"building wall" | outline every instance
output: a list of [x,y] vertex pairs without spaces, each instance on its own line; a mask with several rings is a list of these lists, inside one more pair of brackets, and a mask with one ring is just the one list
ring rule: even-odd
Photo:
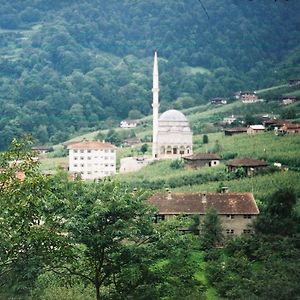
[[240,235],[248,232],[244,232],[244,230],[248,231],[249,230],[249,226],[253,221],[256,217],[257,216],[251,215],[246,215],[248,214],[242,215],[233,215],[227,214],[229,215],[219,215],[222,224],[224,236],[236,235]]
[[257,130],[250,127],[247,129],[247,134],[252,134],[263,133],[266,131],[264,130]]
[[99,149],[95,150],[89,149],[83,149],[77,150],[69,149],[69,172],[74,173],[81,174],[81,179],[94,179],[112,175],[116,173],[116,149]]
[[[256,215],[242,214],[244,215],[233,215],[227,214],[229,215],[219,215],[220,220],[223,228],[223,233],[225,237],[228,236],[238,236],[244,233],[248,233],[252,232],[250,227],[249,226],[253,221],[256,217]],[[157,218],[160,220],[167,220],[174,217],[176,215],[161,215]],[[201,223],[206,215],[200,215],[199,218],[199,232],[201,229]]]
[[207,166],[212,167],[219,165],[220,161],[218,160],[185,160],[185,162],[188,167],[195,168],[203,167]]

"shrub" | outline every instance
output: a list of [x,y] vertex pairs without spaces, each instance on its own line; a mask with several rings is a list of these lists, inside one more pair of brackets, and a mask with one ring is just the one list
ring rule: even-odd
[[175,159],[177,160],[173,160],[170,164],[170,168],[175,169],[180,169],[184,167],[184,161],[181,159]]

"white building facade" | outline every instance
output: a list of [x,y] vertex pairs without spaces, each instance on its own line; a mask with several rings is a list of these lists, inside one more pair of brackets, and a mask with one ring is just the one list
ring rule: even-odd
[[73,143],[68,146],[69,154],[69,172],[72,174],[76,174],[80,175],[83,180],[91,180],[113,175],[116,173],[116,148],[113,144],[97,141],[81,141],[83,142]]

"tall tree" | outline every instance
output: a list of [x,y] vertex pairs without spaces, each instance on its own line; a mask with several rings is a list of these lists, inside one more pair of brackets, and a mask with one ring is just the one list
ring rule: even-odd
[[38,168],[38,162],[32,159],[32,154],[28,149],[30,143],[14,140],[9,151],[1,154],[0,159],[2,170],[0,174],[0,282],[0,286],[4,287],[17,293],[27,293],[34,283],[35,279],[42,270],[44,266],[49,264],[60,258],[59,253],[63,252],[65,243],[63,242],[61,233],[62,229],[59,216],[49,213],[50,208],[57,204],[59,207],[61,204],[51,189],[48,178],[40,174]]
[[299,218],[294,210],[297,199],[296,195],[293,189],[289,188],[281,188],[270,195],[265,208],[261,213],[255,222],[255,227],[256,231],[261,233],[268,234],[290,235],[295,233],[299,231],[299,227],[296,220],[300,219]]
[[205,249],[211,249],[222,242],[223,238],[221,222],[218,215],[216,210],[212,208],[206,212],[205,216],[201,225],[201,232],[200,236],[201,242],[201,246]]
[[[153,223],[154,209],[148,206],[145,200],[146,194],[139,191],[129,191],[114,181],[106,180],[102,182],[84,185],[77,181],[73,188],[73,197],[68,206],[68,214],[66,218],[66,227],[68,234],[66,238],[73,250],[73,254],[67,263],[57,267],[55,271],[63,275],[78,276],[88,283],[94,286],[97,300],[101,299],[107,292],[113,299],[124,299],[130,297],[142,299],[157,299],[168,294],[174,288],[172,270],[170,266],[176,265],[173,259],[186,261],[189,266],[187,245],[189,237],[178,233],[178,226],[183,226],[175,220],[171,224],[166,223],[157,225]],[[185,277],[185,285],[176,293],[182,293],[183,289],[188,295],[199,290],[199,284],[193,279],[194,267],[189,265],[190,270],[188,274],[182,269],[183,265],[177,265],[178,279]]]

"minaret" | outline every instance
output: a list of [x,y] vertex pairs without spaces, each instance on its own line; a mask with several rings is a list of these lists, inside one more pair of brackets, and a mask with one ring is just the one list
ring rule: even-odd
[[152,152],[152,156],[153,158],[157,158],[158,151],[157,146],[158,126],[158,122],[159,102],[159,85],[158,66],[157,51],[155,51],[154,55],[153,76],[153,86],[152,90],[153,96],[153,101],[152,105],[153,109],[153,133]]

